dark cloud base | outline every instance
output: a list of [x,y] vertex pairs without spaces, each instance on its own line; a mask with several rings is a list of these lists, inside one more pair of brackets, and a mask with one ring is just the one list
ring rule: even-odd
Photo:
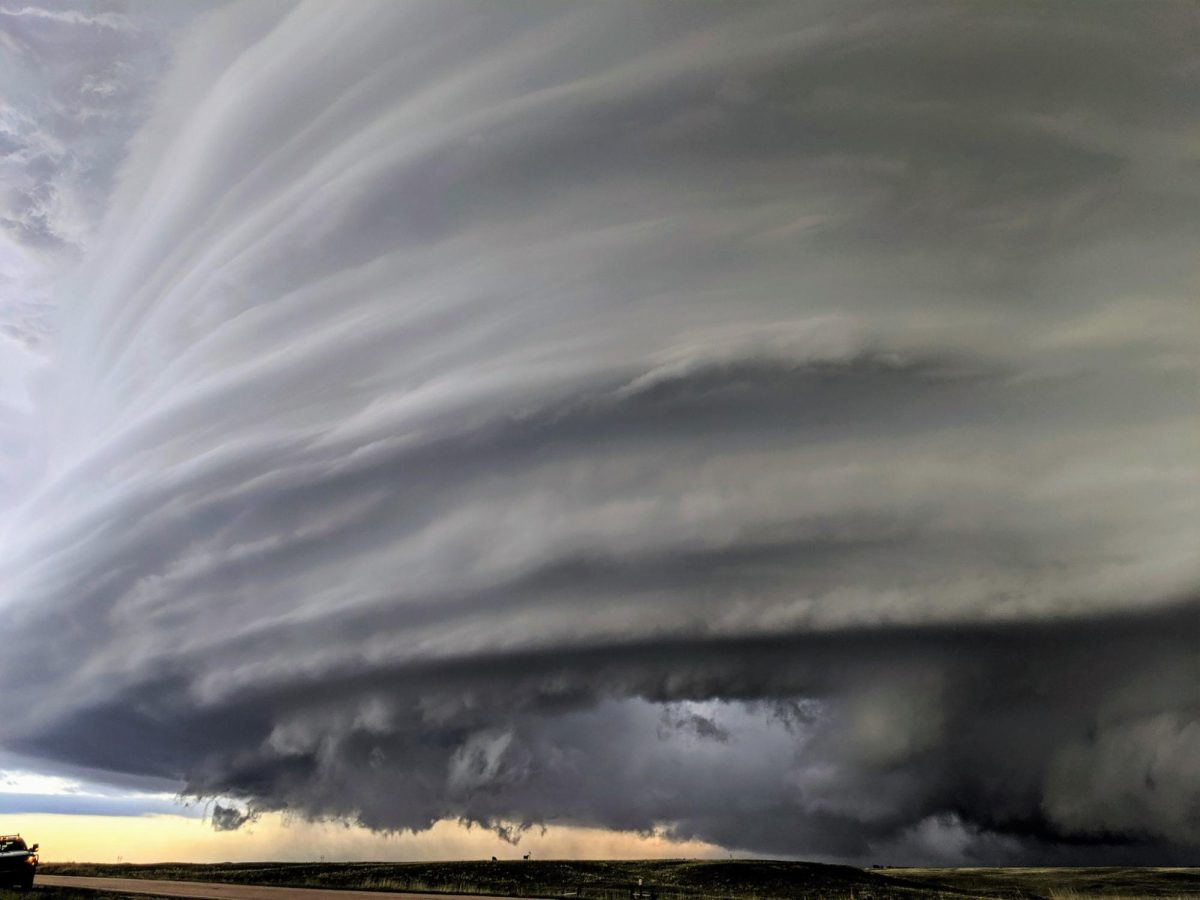
[[[454,660],[382,670],[327,672],[312,680],[248,691],[212,709],[197,708],[186,690],[186,672],[163,671],[104,707],[78,710],[66,721],[16,745],[26,753],[106,769],[188,780],[187,794],[242,797],[254,809],[348,818],[378,829],[422,829],[447,816],[498,828],[553,822],[646,831],[668,825],[668,833],[762,853],[808,853],[859,860],[905,851],[939,861],[947,850],[910,839],[925,822],[951,823],[966,859],[1094,864],[1151,859],[1165,865],[1191,860],[1196,808],[1192,797],[1200,673],[1196,634],[1200,606],[1191,601],[1153,614],[1027,624],[858,629],[842,632],[740,639],[679,639]],[[784,764],[778,771],[759,767],[753,742],[772,731],[791,751],[762,761]],[[665,708],[653,735],[632,721],[628,697]],[[239,826],[245,814],[222,806],[219,828]],[[826,775],[807,787],[802,773],[816,769]]]

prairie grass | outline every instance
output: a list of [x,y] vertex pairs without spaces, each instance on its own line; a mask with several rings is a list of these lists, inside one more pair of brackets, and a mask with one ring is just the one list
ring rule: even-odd
[[[154,865],[42,864],[45,874],[121,877],[415,893],[480,895],[547,900],[632,900],[639,881],[653,900],[888,900],[963,900],[969,898],[1016,900],[1200,900],[1200,868],[971,868],[949,869],[911,868],[861,869],[847,866],[763,860],[543,861],[502,860],[426,863],[231,863],[208,865],[166,863]],[[66,895],[38,894],[48,900]]]

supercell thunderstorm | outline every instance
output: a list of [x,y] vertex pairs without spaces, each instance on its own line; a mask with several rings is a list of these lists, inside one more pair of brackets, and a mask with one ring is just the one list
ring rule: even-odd
[[[112,184],[87,196],[97,210],[43,294],[28,403],[4,408],[1,601],[0,746],[41,760],[175,781],[190,795],[236,797],[249,809],[347,818],[384,831],[459,819],[510,834],[549,821],[691,836],[747,851],[872,861],[881,854],[952,861],[1184,860],[1200,846],[1200,484],[1197,386],[1200,66],[1196,7],[1110,8],[1087,23],[1046,9],[884,5],[467,4],[445,3],[221,5],[169,30],[172,50],[127,132],[91,159]],[[30,183],[5,231],[24,247],[66,244],[50,203],[72,176]],[[136,19],[52,20],[13,11],[3,21],[18,49],[49,28],[148,34]],[[11,107],[0,132],[10,164],[39,132]]]

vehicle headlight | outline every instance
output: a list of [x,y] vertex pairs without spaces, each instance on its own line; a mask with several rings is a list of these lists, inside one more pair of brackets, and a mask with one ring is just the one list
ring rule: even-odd
[[31,865],[36,865],[38,857],[31,855],[26,857],[25,862]]

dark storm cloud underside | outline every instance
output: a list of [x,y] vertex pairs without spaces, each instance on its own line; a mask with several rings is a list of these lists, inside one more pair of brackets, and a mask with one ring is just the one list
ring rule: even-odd
[[[1042,807],[1044,772],[1066,743],[1094,744],[1122,718],[1169,711],[1192,721],[1200,712],[1200,659],[1195,646],[1200,603],[1191,600],[1153,614],[1025,624],[898,628],[740,639],[667,639],[631,645],[587,646],[358,671],[324,672],[316,679],[250,690],[216,708],[197,708],[187,692],[187,671],[164,670],[111,706],[88,711],[70,720],[68,730],[43,735],[18,750],[105,769],[191,779],[187,791],[200,795],[228,793],[321,815],[347,815],[374,827],[425,827],[448,813],[476,822],[586,820],[619,829],[643,829],[648,824],[638,811],[604,797],[639,788],[605,744],[585,715],[559,731],[551,723],[614,699],[635,696],[657,704],[720,699],[775,704],[792,697],[835,700],[851,686],[935,673],[945,688],[938,745],[899,762],[858,765],[846,790],[870,792],[896,776],[914,781],[917,804],[870,823],[784,801],[749,818],[730,819],[725,811],[741,797],[737,784],[727,794],[713,784],[703,797],[678,797],[659,812],[674,822],[673,834],[775,853],[793,852],[799,838],[813,852],[853,857],[869,853],[873,845],[933,814],[952,812],[977,826],[1021,840],[1019,859],[1099,862],[1137,859],[1149,849],[1160,863],[1186,864],[1191,850],[1135,833],[1063,829],[1048,820]],[[480,730],[513,727],[540,737],[520,782],[449,800],[442,793],[449,753]],[[268,740],[276,723],[298,713],[329,715],[370,696],[383,696],[405,712],[402,730],[351,729],[339,737],[340,768],[330,772],[322,753],[272,753]],[[357,785],[360,770],[377,766],[383,758],[395,773],[385,794],[363,793]],[[557,771],[553,755],[586,752],[587,771]],[[1125,709],[1105,711],[1111,696],[1126,689]],[[727,741],[729,736],[699,728],[699,738]],[[429,714],[441,704],[454,711],[444,718]],[[787,728],[786,705],[774,713]],[[1139,777],[1154,779],[1152,760]]]

